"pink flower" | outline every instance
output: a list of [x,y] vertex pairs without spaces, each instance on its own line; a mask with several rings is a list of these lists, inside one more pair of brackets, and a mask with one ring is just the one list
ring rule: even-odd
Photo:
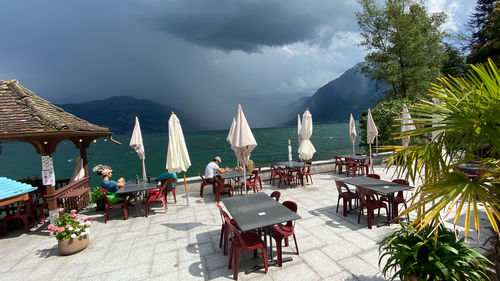
[[53,236],[54,234],[53,230],[52,232],[49,233],[50,236]]
[[67,230],[68,229],[72,226],[68,224],[66,226]]
[[86,218],[85,217],[84,222],[87,222],[89,220]]
[[59,227],[57,231],[60,233],[64,231],[64,229],[62,226],[60,229]]
[[59,212],[63,212],[64,210],[64,208],[59,208],[58,210]]
[[60,215],[56,212],[51,215],[54,216],[54,217]]
[[92,218],[91,220],[92,224],[94,220]]
[[54,226],[51,224],[49,224],[48,227],[49,231],[50,229],[51,231]]
[[77,210],[73,209],[69,212],[74,213],[76,213],[76,211]]

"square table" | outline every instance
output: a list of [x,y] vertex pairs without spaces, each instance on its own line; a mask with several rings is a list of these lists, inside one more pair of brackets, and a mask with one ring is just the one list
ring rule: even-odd
[[369,189],[377,193],[388,196],[389,202],[389,207],[388,205],[389,213],[389,217],[392,221],[394,215],[393,211],[394,193],[405,190],[408,190],[414,187],[386,181],[364,176],[360,177],[341,179],[345,183]]
[[[292,169],[299,169],[305,167],[303,166],[309,167],[310,165],[311,164],[306,164],[304,165],[304,162],[292,161],[287,161],[283,162],[278,162],[277,165],[286,167],[287,170]],[[302,178],[302,186],[304,186],[304,182]],[[299,173],[299,171],[296,172]]]
[[[288,169],[292,169],[305,167],[304,166],[304,162],[292,161],[286,161],[284,162],[278,162],[277,164],[280,166],[284,166]],[[306,164],[306,167],[311,165]]]
[[[269,255],[271,262],[269,265],[274,265],[273,257],[271,232],[270,229],[273,225],[289,221],[300,219],[301,217],[292,211],[264,193],[257,193],[255,194],[221,199],[222,201],[231,215],[238,225],[242,232],[246,232],[254,229],[264,228],[266,233],[268,233],[270,237],[270,255]],[[265,243],[267,249],[267,235],[264,236]]]
[[[217,173],[223,180],[227,179],[231,180],[232,178],[238,186],[239,182],[239,178],[243,178],[243,171],[236,171],[233,169],[232,169],[227,172],[223,173]],[[251,175],[251,173],[245,173],[246,177],[247,176]]]
[[141,180],[137,184],[135,180],[130,180],[128,181],[127,181],[124,187],[115,192],[117,194],[129,193],[141,191],[144,191],[152,189],[156,189],[160,187],[156,181],[152,181],[148,183],[147,181]]
[[339,155],[338,157],[346,159],[344,158],[351,158],[357,161],[366,160],[370,159],[370,157],[365,155],[355,155],[349,154],[345,154],[343,155]]

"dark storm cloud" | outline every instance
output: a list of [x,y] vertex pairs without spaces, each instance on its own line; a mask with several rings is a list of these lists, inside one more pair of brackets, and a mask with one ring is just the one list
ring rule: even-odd
[[227,0],[179,0],[177,1],[168,1],[158,7],[157,22],[160,29],[194,44],[224,50],[240,50],[248,52],[259,51],[262,46],[281,46],[297,42],[311,41],[315,43],[320,43],[324,40],[330,40],[333,33],[340,30],[351,31],[356,29],[353,19],[353,13],[357,5],[354,1],[333,1],[329,0],[315,1],[290,0],[286,1],[264,0],[243,0],[239,1]]

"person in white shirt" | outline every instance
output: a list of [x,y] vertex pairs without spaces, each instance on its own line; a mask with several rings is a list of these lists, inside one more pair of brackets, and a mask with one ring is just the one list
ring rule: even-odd
[[219,167],[219,164],[222,162],[220,157],[216,156],[213,161],[212,161],[208,164],[207,165],[205,171],[205,178],[208,183],[215,183],[215,181],[214,177],[216,176],[220,178],[221,179],[219,175],[217,175],[217,171],[219,173],[225,173],[229,171],[229,168],[227,167],[224,169]]

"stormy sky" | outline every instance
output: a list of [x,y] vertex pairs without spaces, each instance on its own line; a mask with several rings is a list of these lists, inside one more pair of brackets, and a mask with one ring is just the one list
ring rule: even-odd
[[[329,0],[146,0],[20,1],[0,0],[2,15],[0,19],[0,80],[15,79],[44,98],[56,104],[74,103],[123,95],[149,99],[174,106],[198,116],[203,115],[212,116],[201,120],[206,128],[219,129],[228,127],[239,103],[241,103],[251,126],[262,127],[276,124],[281,115],[272,108],[313,94],[320,87],[364,59],[366,51],[356,45],[360,39],[354,13],[360,8],[356,1]],[[445,28],[450,31],[463,31],[475,4],[473,0],[427,0],[426,4],[431,11],[444,11],[450,16]]]

